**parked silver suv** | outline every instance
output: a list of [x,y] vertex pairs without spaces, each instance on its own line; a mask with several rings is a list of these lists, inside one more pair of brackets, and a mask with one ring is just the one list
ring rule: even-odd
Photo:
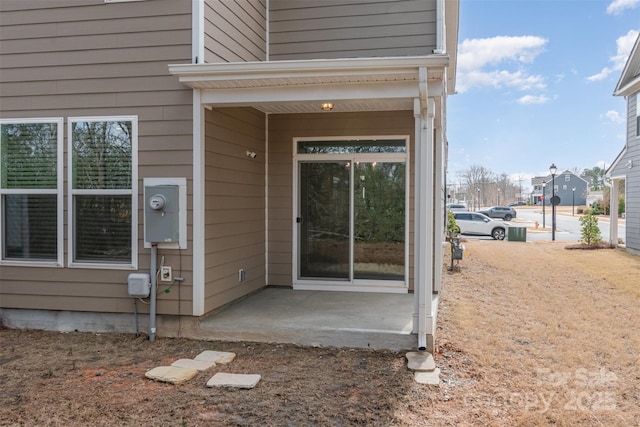
[[495,206],[488,209],[479,212],[491,218],[499,218],[509,222],[513,218],[515,218],[517,213],[515,209],[511,207]]

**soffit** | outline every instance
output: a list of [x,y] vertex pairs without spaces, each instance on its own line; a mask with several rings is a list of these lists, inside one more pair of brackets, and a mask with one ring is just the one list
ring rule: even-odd
[[[170,65],[170,72],[178,77],[181,82],[192,88],[201,90],[206,96],[206,104],[214,106],[231,106],[248,105],[268,113],[299,113],[320,112],[319,103],[325,101],[334,102],[334,112],[413,110],[413,98],[419,97],[419,68],[426,67],[429,96],[443,96],[444,91],[442,81],[449,58],[445,54],[422,57],[370,58],[294,61]],[[395,88],[399,96],[392,95]]]

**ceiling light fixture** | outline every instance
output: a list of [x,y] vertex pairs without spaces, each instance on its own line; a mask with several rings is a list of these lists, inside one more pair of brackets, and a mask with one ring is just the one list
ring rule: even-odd
[[333,110],[335,104],[328,102],[321,104],[321,109],[324,111],[329,111]]

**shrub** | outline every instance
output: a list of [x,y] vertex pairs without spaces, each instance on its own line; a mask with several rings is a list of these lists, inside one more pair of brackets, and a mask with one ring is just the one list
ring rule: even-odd
[[447,238],[450,239],[458,237],[460,232],[460,229],[456,222],[454,214],[451,210],[448,210],[447,219]]
[[601,233],[598,224],[598,218],[591,213],[581,216],[580,218],[582,241],[589,245],[597,244],[602,241]]
[[619,200],[618,211],[618,215],[620,215],[625,212],[625,200],[624,196],[620,196]]

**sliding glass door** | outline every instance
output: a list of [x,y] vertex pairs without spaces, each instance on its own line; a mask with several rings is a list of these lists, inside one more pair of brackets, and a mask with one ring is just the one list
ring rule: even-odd
[[[404,154],[377,152],[360,152],[347,142],[332,142],[334,145],[305,144],[315,148],[319,146],[330,151],[297,156],[297,210],[296,215],[297,253],[297,280],[321,280],[371,286],[392,281],[404,285],[406,273],[407,199],[406,184],[407,180],[406,159]],[[377,149],[388,147],[377,140]],[[397,151],[398,147],[394,141],[390,148]],[[362,141],[356,148],[362,149]],[[356,152],[342,152],[351,149]]]

